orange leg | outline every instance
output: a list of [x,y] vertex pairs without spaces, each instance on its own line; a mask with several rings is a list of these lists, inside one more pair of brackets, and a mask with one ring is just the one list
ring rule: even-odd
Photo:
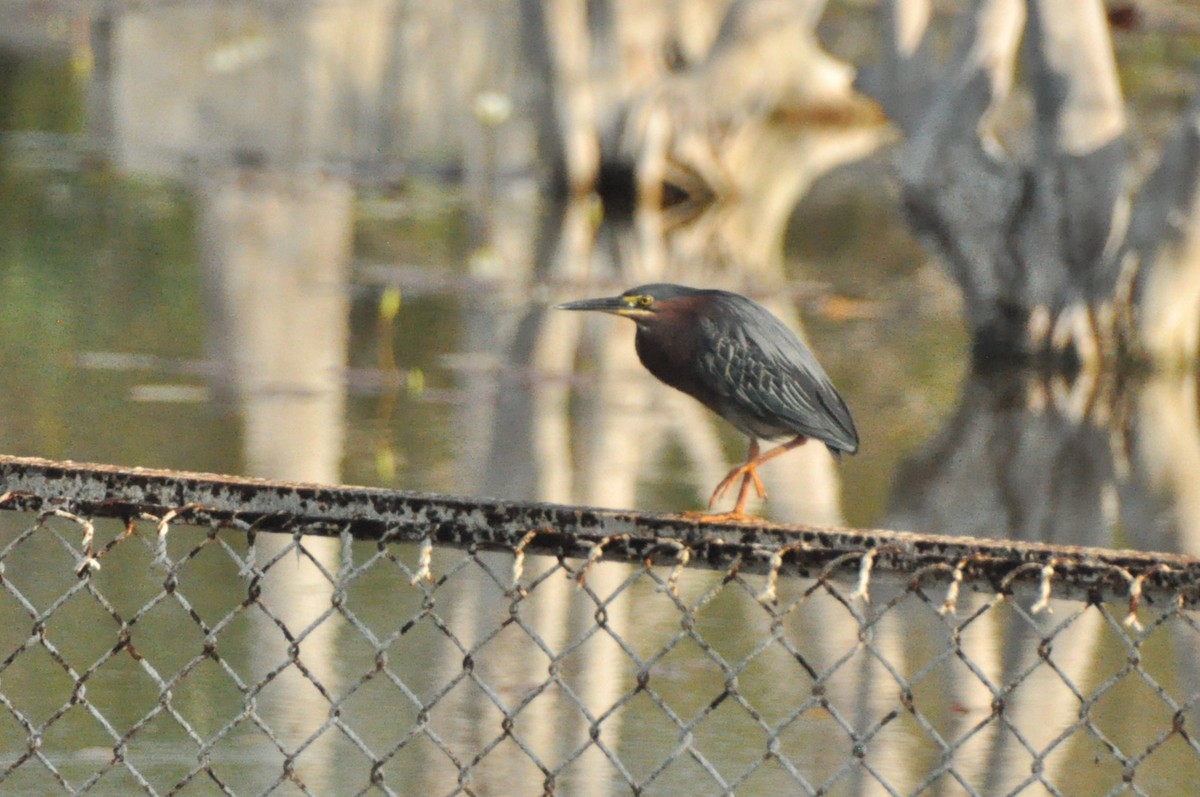
[[766,490],[756,470],[759,466],[803,444],[808,439],[802,435],[761,454],[757,440],[752,438],[745,463],[732,469],[716,487],[708,503],[709,508],[727,492],[734,482],[741,478],[742,482],[735,507],[727,516],[731,518],[745,517],[744,510],[749,497],[749,490],[752,483],[760,498],[766,499]]
[[[750,488],[752,484],[761,500],[766,498],[765,488],[754,467],[740,467],[732,470],[722,481],[717,489],[722,495],[730,486],[740,473],[742,480],[734,510],[729,514],[736,516],[744,514],[745,506],[748,501]],[[751,438],[746,459],[747,463],[752,463],[761,454],[757,439]],[[710,510],[713,504],[720,496],[715,490],[708,503]]]

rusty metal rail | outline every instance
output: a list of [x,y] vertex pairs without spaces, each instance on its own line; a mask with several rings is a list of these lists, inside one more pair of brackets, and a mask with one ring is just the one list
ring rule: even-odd
[[1022,587],[1036,588],[1045,599],[1052,586],[1061,596],[1100,601],[1128,598],[1134,610],[1140,601],[1167,599],[1189,608],[1200,602],[1200,560],[1182,555],[888,531],[759,523],[700,522],[687,516],[427,494],[363,487],[322,485],[0,455],[0,508],[40,511],[56,509],[90,517],[161,519],[263,532],[334,536],[348,534],[357,539],[420,542],[472,550],[502,550],[596,561],[600,559],[670,565],[679,564],[768,575],[771,584],[781,575],[857,580],[865,590],[868,578],[893,575],[940,579],[975,590],[1006,593]]
[[1200,561],[1175,555],[853,529],[699,522],[694,518],[6,457],[1,461],[0,575],[0,792],[175,795],[210,785],[223,794],[682,794],[929,794],[932,790],[972,795],[1181,793],[1200,778],[1200,616]]

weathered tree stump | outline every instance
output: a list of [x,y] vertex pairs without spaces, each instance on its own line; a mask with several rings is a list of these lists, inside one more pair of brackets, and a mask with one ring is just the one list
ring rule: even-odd
[[[1090,369],[1129,360],[1161,365],[1195,363],[1200,335],[1200,263],[1195,252],[1197,177],[1197,102],[1188,109],[1157,170],[1134,200],[1127,187],[1126,118],[1104,6],[1099,0],[981,0],[962,13],[956,46],[944,65],[933,57],[928,1],[893,0],[885,5],[885,45],[882,61],[863,82],[905,134],[896,162],[911,225],[940,255],[962,289],[979,365],[1015,359]],[[1027,128],[1029,154],[1020,158],[996,134],[996,120],[1010,93],[1019,54],[1035,111]]]

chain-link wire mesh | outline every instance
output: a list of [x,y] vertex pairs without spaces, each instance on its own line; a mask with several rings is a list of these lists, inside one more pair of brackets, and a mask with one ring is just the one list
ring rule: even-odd
[[0,542],[0,792],[18,794],[234,794],[1089,795],[1194,793],[1200,780],[1200,747],[1193,734],[1200,697],[1200,627],[1195,611],[1198,563],[1179,557],[873,533],[722,527],[608,514],[609,529],[582,522],[600,512],[461,503],[368,490],[298,491],[293,486],[1,459]]

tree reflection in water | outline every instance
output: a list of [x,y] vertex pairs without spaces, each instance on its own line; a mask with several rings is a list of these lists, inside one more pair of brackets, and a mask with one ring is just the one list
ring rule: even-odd
[[[622,83],[617,68],[596,76],[591,97],[572,94],[591,66],[626,51],[615,45],[592,58],[568,36],[590,36],[583,4],[519,4],[520,22],[503,3],[467,15],[453,4],[424,4],[419,13],[382,1],[270,11],[184,2],[150,9],[106,7],[84,30],[95,58],[88,125],[120,174],[150,172],[197,187],[201,266],[210,281],[208,351],[226,375],[246,432],[232,460],[265,475],[335,480],[348,472],[374,474],[362,438],[395,440],[407,462],[394,486],[623,507],[694,508],[739,453],[740,441],[697,404],[655,383],[637,364],[628,324],[547,312],[550,303],[659,279],[728,288],[753,295],[799,330],[828,289],[796,289],[814,277],[862,286],[857,295],[883,306],[877,315],[838,325],[814,346],[863,424],[864,450],[840,469],[815,445],[765,469],[771,517],[789,521],[886,525],[930,532],[1200,552],[1200,451],[1194,375],[1187,369],[1143,375],[1085,369],[1074,377],[996,372],[965,378],[955,409],[927,383],[964,370],[969,352],[944,339],[954,324],[919,277],[927,262],[878,265],[869,244],[888,235],[845,214],[859,261],[845,275],[784,259],[788,226],[813,240],[840,233],[793,211],[823,175],[873,152],[890,134],[874,105],[851,89],[852,72],[816,48],[813,27],[824,2],[738,2],[718,44],[716,24],[691,26],[679,36],[679,63]],[[342,283],[361,280],[362,210],[388,174],[429,167],[422,154],[446,146],[447,130],[462,138],[475,256],[466,263],[427,252],[462,231],[424,230],[411,217],[379,236],[382,251],[422,258],[416,268],[426,280],[472,278],[487,291],[442,291],[438,307],[462,309],[459,336],[432,333],[427,312],[395,341],[411,359],[467,355],[491,366],[438,372],[462,401],[438,416],[418,400],[392,403],[383,423],[353,417],[339,373],[375,341],[346,327],[356,322]],[[993,684],[1005,684],[1039,657],[1037,628],[1014,614],[988,612],[957,640],[942,619],[918,608],[880,625],[869,656],[843,605],[822,601],[790,628],[817,665],[830,665],[851,649],[860,656],[830,684],[830,694],[861,722],[895,706],[898,685],[873,656],[908,665],[960,642]],[[514,152],[522,127],[472,118],[467,100],[516,71],[508,43],[528,34],[532,16],[559,35],[562,87],[544,73],[531,125],[561,140],[564,178],[576,190],[624,156],[638,198],[665,197],[678,190],[696,202],[631,205],[599,222],[590,199],[544,208],[518,185],[540,165],[530,148]],[[1161,226],[1196,211],[1176,189],[1191,172],[1163,159],[1161,212],[1132,217],[1130,246],[1140,258],[1194,271],[1187,225]],[[326,550],[282,573],[266,593],[295,630],[325,615],[334,588],[314,564],[337,570],[335,551]],[[548,579],[526,616],[555,651],[595,622],[571,581]],[[1011,703],[1008,721],[1044,735],[1078,710],[1077,698],[1047,675]],[[1056,641],[1059,666],[1078,684],[1112,649],[1093,610]],[[973,721],[996,697],[973,672],[930,677],[950,726]],[[299,684],[271,620],[263,619],[227,646],[255,674],[283,665],[282,686]],[[984,793],[999,793],[1005,773],[1028,764],[1005,728],[979,735],[973,754]],[[599,713],[612,703],[629,663],[613,648],[577,656],[588,677],[579,699]],[[258,708],[270,724],[303,734],[329,717],[324,696],[292,692],[263,699]],[[334,692],[362,674],[337,672],[344,624],[333,613],[304,638],[303,651]],[[445,614],[454,627],[484,633],[496,603],[496,584],[465,576]],[[553,751],[559,727],[586,725],[576,708],[547,702],[528,707],[530,745]],[[645,611],[631,600],[610,607],[607,621],[636,641],[679,622],[677,614]],[[308,748],[304,768],[315,784],[363,774],[327,737]],[[983,200],[984,216],[949,195],[935,197],[988,241],[1008,241],[1004,207]],[[499,640],[488,652],[516,686],[544,678],[546,661]],[[432,677],[462,669],[461,650],[432,644],[397,666]],[[468,744],[486,714],[475,694],[455,694],[443,704]],[[1194,340],[1196,329],[1172,314],[1143,316],[1147,337]],[[1071,229],[1106,228],[1116,184],[1072,180],[1074,191],[1098,196],[1104,213]],[[763,665],[763,694],[802,693],[788,661]],[[902,170],[910,179],[943,177],[944,151],[926,145]],[[801,85],[756,80],[764,58],[799,59]],[[1001,258],[1000,246],[964,246],[962,237],[942,236],[943,244],[1005,269],[1037,258]],[[1195,645],[1173,637],[1169,645],[1179,683],[1197,684]],[[905,772],[916,743],[897,730],[874,753]],[[1166,270],[1140,286],[1160,304],[1189,285]],[[768,631],[760,606],[721,615],[721,628]],[[591,589],[606,595],[629,571],[601,565],[589,575]],[[577,783],[607,784],[609,763],[588,757]],[[1002,10],[1006,41],[1015,39],[1017,4],[991,1],[976,8]],[[1002,58],[967,60],[1007,90]],[[1039,328],[1044,335],[1083,335],[1066,313]],[[978,129],[950,108],[938,107],[943,132]],[[615,717],[603,731],[614,745],[637,737]],[[890,173],[878,158],[865,167],[874,194]],[[156,452],[167,466],[194,467],[193,452]],[[960,140],[961,169],[991,151]],[[519,769],[497,762],[496,782],[524,785]],[[1049,203],[1059,172],[1030,174]],[[900,102],[893,117],[912,132],[921,120]],[[142,412],[126,406],[114,423],[139,428]],[[1056,247],[1061,279],[1080,249]],[[1065,283],[1058,278],[1036,301],[1059,302]],[[413,791],[433,789],[419,765],[410,774]],[[365,593],[363,603],[390,608],[393,594]],[[506,572],[510,558],[480,554],[496,574]],[[448,48],[423,46],[422,32],[456,42]],[[1194,143],[1183,125],[1173,150],[1185,154]],[[1028,254],[1050,224],[1042,224],[1019,247]],[[893,76],[920,65],[898,53]],[[1110,165],[1116,149],[1100,148],[1094,162]],[[967,300],[995,311],[992,292]],[[211,590],[245,590],[237,576]],[[571,129],[546,131],[558,112]],[[621,113],[594,102],[616,96]],[[888,283],[888,267],[911,272]],[[865,774],[854,793],[872,793]]]

